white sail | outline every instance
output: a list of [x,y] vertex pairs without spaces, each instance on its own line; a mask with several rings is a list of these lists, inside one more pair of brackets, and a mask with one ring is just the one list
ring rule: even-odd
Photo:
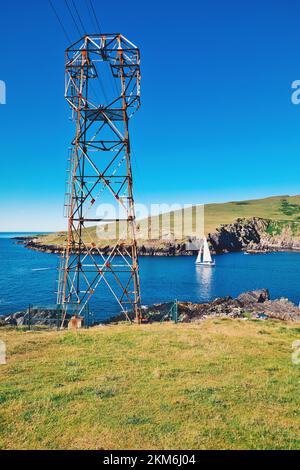
[[200,244],[200,246],[198,254],[196,261],[196,264],[200,264],[202,262],[203,246],[203,239],[201,239]]
[[204,241],[203,260],[204,263],[210,263],[212,262],[212,258],[211,257],[209,248],[208,243],[206,238],[204,238]]
[[200,263],[201,261],[202,252],[202,248],[200,248],[197,258],[196,263]]
[[197,257],[196,264],[205,265],[209,265],[214,266],[215,264],[212,259],[209,248],[208,243],[206,238],[203,238],[201,241],[199,252]]

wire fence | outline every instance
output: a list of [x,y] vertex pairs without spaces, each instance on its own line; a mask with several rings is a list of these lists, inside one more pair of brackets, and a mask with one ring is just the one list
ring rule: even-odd
[[67,328],[72,320],[77,319],[79,327],[88,328],[95,324],[95,319],[93,314],[90,310],[88,304],[83,308],[79,305],[62,305],[58,304],[44,305],[34,305],[30,304],[22,320],[18,325],[24,329],[30,330],[35,329],[56,329]]

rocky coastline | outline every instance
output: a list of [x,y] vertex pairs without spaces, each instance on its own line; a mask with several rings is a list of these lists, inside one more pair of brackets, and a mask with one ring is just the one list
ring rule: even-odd
[[[241,294],[235,298],[228,296],[214,299],[213,301],[205,303],[177,302],[178,314],[178,322],[184,323],[199,322],[209,318],[226,318],[247,320],[248,319],[259,319],[263,320],[274,319],[284,321],[300,322],[300,309],[294,304],[286,298],[271,300],[268,288],[247,292]],[[163,303],[150,306],[143,307],[143,317],[145,322],[164,321],[170,319],[170,312],[175,303]],[[122,321],[122,316],[117,316],[109,320],[109,323]]]
[[[188,248],[189,239],[185,242],[178,242],[174,241],[166,242],[161,242],[158,244],[154,241],[149,240],[147,243],[139,244],[137,248],[138,254],[140,256],[193,256],[198,250],[192,250]],[[51,245],[42,243],[33,237],[16,237],[15,239],[18,244],[22,244],[27,248],[36,251],[53,254],[61,254],[64,250],[63,246],[59,245]],[[100,248],[92,248],[90,253],[95,255],[99,254],[99,250],[104,255],[110,254],[111,245],[107,245]],[[129,246],[124,245],[120,249],[124,254],[131,250]],[[79,251],[73,250],[73,254]]]
[[[285,298],[271,300],[268,289],[261,289],[240,294],[235,299],[229,296],[215,299],[213,301],[205,303],[177,302],[178,316],[178,322],[183,323],[199,322],[209,318],[227,318],[245,320],[255,319],[266,320],[271,319],[294,322],[300,322],[300,308]],[[143,306],[143,322],[146,323],[166,321],[170,321],[171,317],[170,312],[175,303],[160,303],[150,306]],[[53,313],[45,309],[44,311],[34,312],[31,313],[31,325],[38,326],[57,326]],[[20,311],[9,315],[0,316],[0,326],[10,326],[15,327],[26,326],[26,311]],[[107,320],[105,323],[109,324],[121,322],[125,320],[124,315],[118,315]],[[133,314],[129,312],[129,317],[133,318]]]
[[[207,236],[213,254],[220,254],[234,252],[244,251],[250,254],[265,253],[276,251],[300,251],[300,224],[295,225],[295,222],[279,221],[254,217],[250,219],[237,219],[233,224],[223,224],[215,232]],[[184,240],[157,241],[157,240],[138,241],[138,252],[139,256],[189,256],[197,254],[197,250],[189,248],[193,245],[193,239],[188,237]],[[43,244],[40,238],[33,237],[16,237],[17,243],[23,244],[26,248],[47,253],[58,254],[62,253],[64,249],[62,245],[55,245]],[[93,248],[92,253],[97,255],[99,249],[104,255],[109,253],[111,249],[111,245],[107,245],[100,248]],[[129,248],[124,245],[124,252]]]

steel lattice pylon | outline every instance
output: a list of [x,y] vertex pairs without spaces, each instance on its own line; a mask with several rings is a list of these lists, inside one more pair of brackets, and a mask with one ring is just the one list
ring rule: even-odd
[[[100,283],[107,287],[127,317],[128,308],[135,312],[135,319],[141,321],[139,272],[136,241],[135,213],[132,186],[132,175],[128,123],[129,119],[140,106],[140,55],[137,47],[120,34],[87,35],[66,50],[66,98],[72,109],[73,118],[76,122],[76,133],[71,149],[65,207],[68,220],[68,235],[65,250],[61,260],[57,303],[66,305],[79,304],[85,306]],[[93,226],[98,225],[104,234],[106,227],[117,227],[115,239],[103,250],[95,240],[95,232]],[[96,207],[101,201],[114,204],[122,208],[123,217],[117,216],[106,218],[97,214]],[[104,79],[110,79],[113,83],[113,93],[111,97],[106,96],[109,87],[104,84]]]

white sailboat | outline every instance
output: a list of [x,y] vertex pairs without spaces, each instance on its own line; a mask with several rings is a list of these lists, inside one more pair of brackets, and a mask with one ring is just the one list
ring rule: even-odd
[[205,237],[201,240],[201,244],[199,252],[197,257],[196,264],[197,265],[211,266],[215,266],[215,261],[213,261],[210,252],[207,240]]

